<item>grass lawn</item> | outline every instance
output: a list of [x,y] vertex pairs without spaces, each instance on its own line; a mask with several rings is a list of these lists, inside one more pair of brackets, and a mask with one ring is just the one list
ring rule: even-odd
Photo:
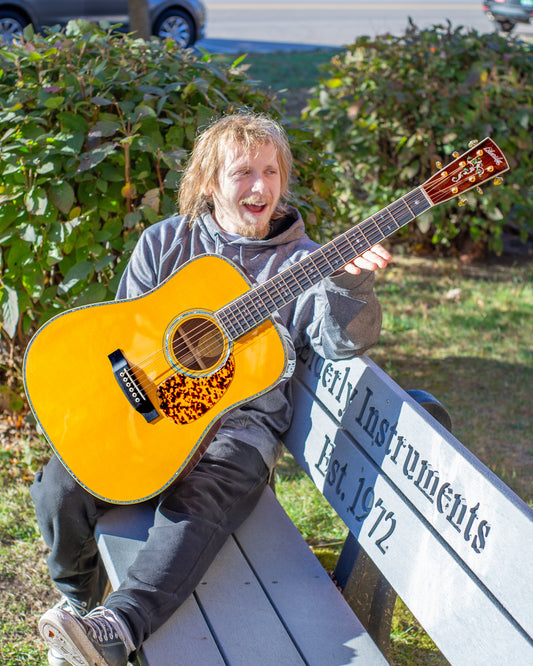
[[[403,387],[427,389],[445,404],[452,415],[455,435],[523,499],[533,506],[533,490],[530,482],[533,469],[533,433],[531,409],[531,390],[533,383],[533,317],[533,271],[530,260],[494,260],[484,264],[466,264],[456,259],[437,259],[403,256],[400,248],[393,248],[395,260],[389,269],[379,274],[376,288],[384,309],[384,325],[380,342],[369,355]],[[46,655],[36,629],[37,618],[58,598],[48,579],[45,561],[46,551],[40,539],[29,494],[30,481],[50,452],[26,424],[5,413],[0,428],[0,663],[4,666],[47,665]],[[280,463],[277,473],[277,493],[287,510],[326,567],[332,568],[347,530],[288,455]],[[250,56],[244,61],[249,75],[287,99],[287,113],[294,117],[305,104],[307,92],[317,79],[320,64],[327,62],[335,51],[325,51]],[[399,600],[393,623],[393,664],[419,666],[447,663],[414,619]],[[225,55],[221,60],[229,64],[236,58]]]

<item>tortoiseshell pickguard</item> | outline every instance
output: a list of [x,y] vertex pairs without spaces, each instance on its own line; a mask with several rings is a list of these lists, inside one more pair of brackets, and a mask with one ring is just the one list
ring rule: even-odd
[[230,355],[224,366],[212,375],[205,377],[193,377],[176,373],[160,384],[157,390],[157,394],[162,412],[176,423],[185,424],[193,421],[199,418],[215,405],[221,398],[233,379],[235,366],[234,357]]

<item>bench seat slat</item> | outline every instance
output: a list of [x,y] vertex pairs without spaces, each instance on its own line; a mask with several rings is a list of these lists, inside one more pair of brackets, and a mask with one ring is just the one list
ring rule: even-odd
[[[144,666],[174,666],[177,654],[189,666],[213,666],[224,663],[233,666],[270,666],[281,663],[288,666],[335,666],[339,664],[378,665],[387,663],[282,508],[271,489],[267,488],[252,515],[226,543],[193,595],[167,622],[145,642],[138,661]],[[111,510],[99,522],[97,530],[98,545],[114,589],[125,576],[153,521],[153,513],[148,505],[134,505]]]
[[228,664],[235,666],[248,666],[253,663],[259,666],[267,666],[271,664],[285,663],[297,666],[303,666],[304,662],[273,607],[234,539],[230,537],[196,590],[195,595],[199,601],[202,611],[207,617],[214,636]]
[[305,541],[298,532],[270,489],[267,489],[253,515],[253,519],[248,520],[236,531],[236,538],[263,584],[268,594],[310,666],[325,666],[339,664],[383,665],[387,663]]

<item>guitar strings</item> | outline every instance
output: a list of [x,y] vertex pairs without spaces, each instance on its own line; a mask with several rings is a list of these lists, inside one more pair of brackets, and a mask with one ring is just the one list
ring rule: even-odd
[[[216,356],[217,360],[210,367],[217,364],[220,359],[225,353],[232,340],[228,338],[214,312],[212,319],[204,320],[194,328],[187,331],[187,336],[193,344],[197,342],[207,335],[209,339],[219,338],[209,344],[200,345],[196,350],[197,354],[203,357],[212,358]],[[190,349],[190,344],[184,341],[177,343],[173,339],[172,342],[159,349],[141,361],[132,365],[129,369],[137,369],[147,373],[148,369],[163,357],[168,358],[169,354],[176,356],[185,368],[196,360],[196,356]],[[363,254],[365,250],[357,252],[347,234],[360,232],[370,247],[383,238],[379,225],[374,219],[379,213],[376,213],[349,230],[321,248],[316,251],[320,254],[327,247],[333,247],[338,251],[337,245],[347,241],[351,249],[356,253],[353,258]],[[458,174],[464,169],[466,158],[465,154],[440,171],[446,174],[441,182],[437,178],[439,172],[432,177],[427,183],[421,186],[430,197],[443,190],[443,184]],[[253,301],[254,297],[260,301],[264,307],[268,307],[257,291],[262,288],[271,301],[275,302],[273,296],[268,293],[269,285],[273,284],[277,292],[281,294],[273,282],[274,278],[246,292],[232,302],[222,307],[218,312],[227,311],[231,305],[241,302],[244,297],[248,297],[254,308],[259,309]],[[267,316],[256,322],[253,314],[245,303],[241,307],[247,312],[247,316],[254,321],[254,326],[259,325]],[[300,266],[302,261],[283,271],[298,283],[297,279],[293,274],[294,268]],[[150,378],[147,382],[137,379],[143,389],[152,384]],[[478,178],[477,184],[498,174],[493,173],[483,178]],[[475,188],[476,182],[467,181],[468,187],[462,191]],[[241,326],[244,333],[250,330],[249,325]],[[378,212],[388,211],[395,202]],[[285,281],[282,273],[277,275],[278,280]],[[238,314],[242,316],[242,312],[238,312],[239,304],[233,310],[237,309]],[[292,288],[285,282],[290,294]],[[167,370],[174,371],[172,364]],[[405,197],[401,197],[398,201],[402,201]],[[430,208],[436,204],[430,203]],[[404,225],[398,223],[398,228]],[[325,260],[330,263],[326,255]],[[305,258],[310,259],[312,254]],[[211,334],[214,328],[215,334]],[[218,352],[222,347],[222,353]],[[411,217],[409,221],[415,218]]]

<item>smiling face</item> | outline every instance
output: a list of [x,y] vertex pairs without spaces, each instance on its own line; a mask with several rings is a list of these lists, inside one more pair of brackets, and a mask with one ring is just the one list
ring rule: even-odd
[[260,145],[257,150],[249,152],[232,142],[228,144],[225,156],[218,170],[217,181],[205,194],[212,197],[214,208],[214,218],[222,229],[230,233],[257,239],[265,238],[269,232],[271,219],[281,196],[281,179],[276,147],[270,142]]

